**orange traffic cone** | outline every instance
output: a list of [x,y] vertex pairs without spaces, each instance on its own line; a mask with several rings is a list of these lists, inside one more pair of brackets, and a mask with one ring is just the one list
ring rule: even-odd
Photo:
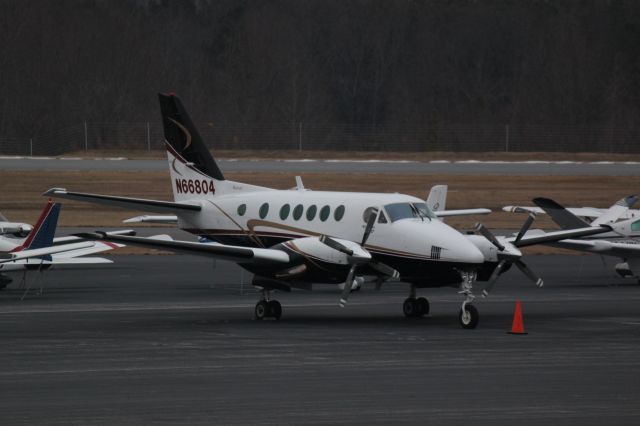
[[524,331],[523,319],[522,316],[521,301],[517,300],[513,319],[511,331],[507,332],[510,334],[515,334],[524,335],[529,334]]

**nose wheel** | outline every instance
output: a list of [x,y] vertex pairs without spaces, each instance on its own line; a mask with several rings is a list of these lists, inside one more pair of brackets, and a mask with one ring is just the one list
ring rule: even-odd
[[459,316],[459,320],[461,325],[464,329],[473,329],[477,326],[479,319],[479,315],[478,311],[475,306],[468,304],[461,309]]

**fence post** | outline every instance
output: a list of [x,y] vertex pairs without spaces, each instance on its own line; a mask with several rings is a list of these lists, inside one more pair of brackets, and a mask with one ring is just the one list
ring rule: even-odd
[[30,138],[30,157],[33,157],[33,140],[34,139]]
[[299,151],[302,151],[302,122],[299,122]]
[[88,138],[87,123],[88,122],[84,121],[84,137],[85,151],[88,151]]
[[149,122],[146,123],[147,131],[147,150],[150,151],[150,126]]
[[507,123],[505,126],[505,152],[509,152],[509,126]]

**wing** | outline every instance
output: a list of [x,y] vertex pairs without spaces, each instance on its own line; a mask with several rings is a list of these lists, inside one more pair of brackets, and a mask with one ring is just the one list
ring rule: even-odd
[[58,198],[61,198],[112,206],[122,207],[128,209],[161,213],[172,213],[189,211],[196,212],[201,210],[201,205],[193,203],[179,203],[155,200],[132,198],[106,195],[71,192],[61,188],[52,188],[42,195]]
[[7,253],[0,255],[0,264],[11,262],[18,260],[44,256],[76,250],[86,249],[94,246],[96,242],[90,241],[85,241],[81,242],[33,249],[28,249],[10,253]]
[[254,248],[224,245],[215,243],[205,243],[173,240],[163,236],[158,238],[148,237],[150,238],[113,235],[101,232],[91,233],[78,234],[79,238],[97,240],[123,244],[171,251],[176,252],[216,258],[233,261],[241,263],[256,263],[267,264],[282,263],[287,264],[290,260],[289,255],[282,250]]
[[[56,245],[63,244],[71,242],[78,242],[83,240],[76,236],[66,236],[64,237],[58,237],[53,239],[53,244]],[[137,232],[131,229],[126,230],[111,231],[107,234],[116,235],[124,235],[135,236]]]
[[603,240],[576,240],[570,239],[568,240],[562,240],[549,245],[556,247],[585,252],[628,258],[633,257],[640,258],[640,244],[636,242],[615,242]]
[[549,232],[542,232],[537,231],[532,233],[526,233],[522,238],[514,237],[505,238],[507,241],[513,244],[517,247],[524,247],[532,245],[543,244],[555,242],[562,240],[581,237],[590,236],[611,232],[611,227],[604,225],[597,227],[586,227],[578,229],[574,229]]

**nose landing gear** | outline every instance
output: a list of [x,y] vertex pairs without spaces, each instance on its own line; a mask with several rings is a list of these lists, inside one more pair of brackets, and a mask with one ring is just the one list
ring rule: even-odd
[[479,314],[477,308],[471,304],[475,298],[473,291],[473,284],[476,279],[476,272],[461,271],[462,280],[459,293],[464,295],[465,299],[462,304],[459,316],[459,320],[462,327],[466,329],[475,329],[479,321]]

